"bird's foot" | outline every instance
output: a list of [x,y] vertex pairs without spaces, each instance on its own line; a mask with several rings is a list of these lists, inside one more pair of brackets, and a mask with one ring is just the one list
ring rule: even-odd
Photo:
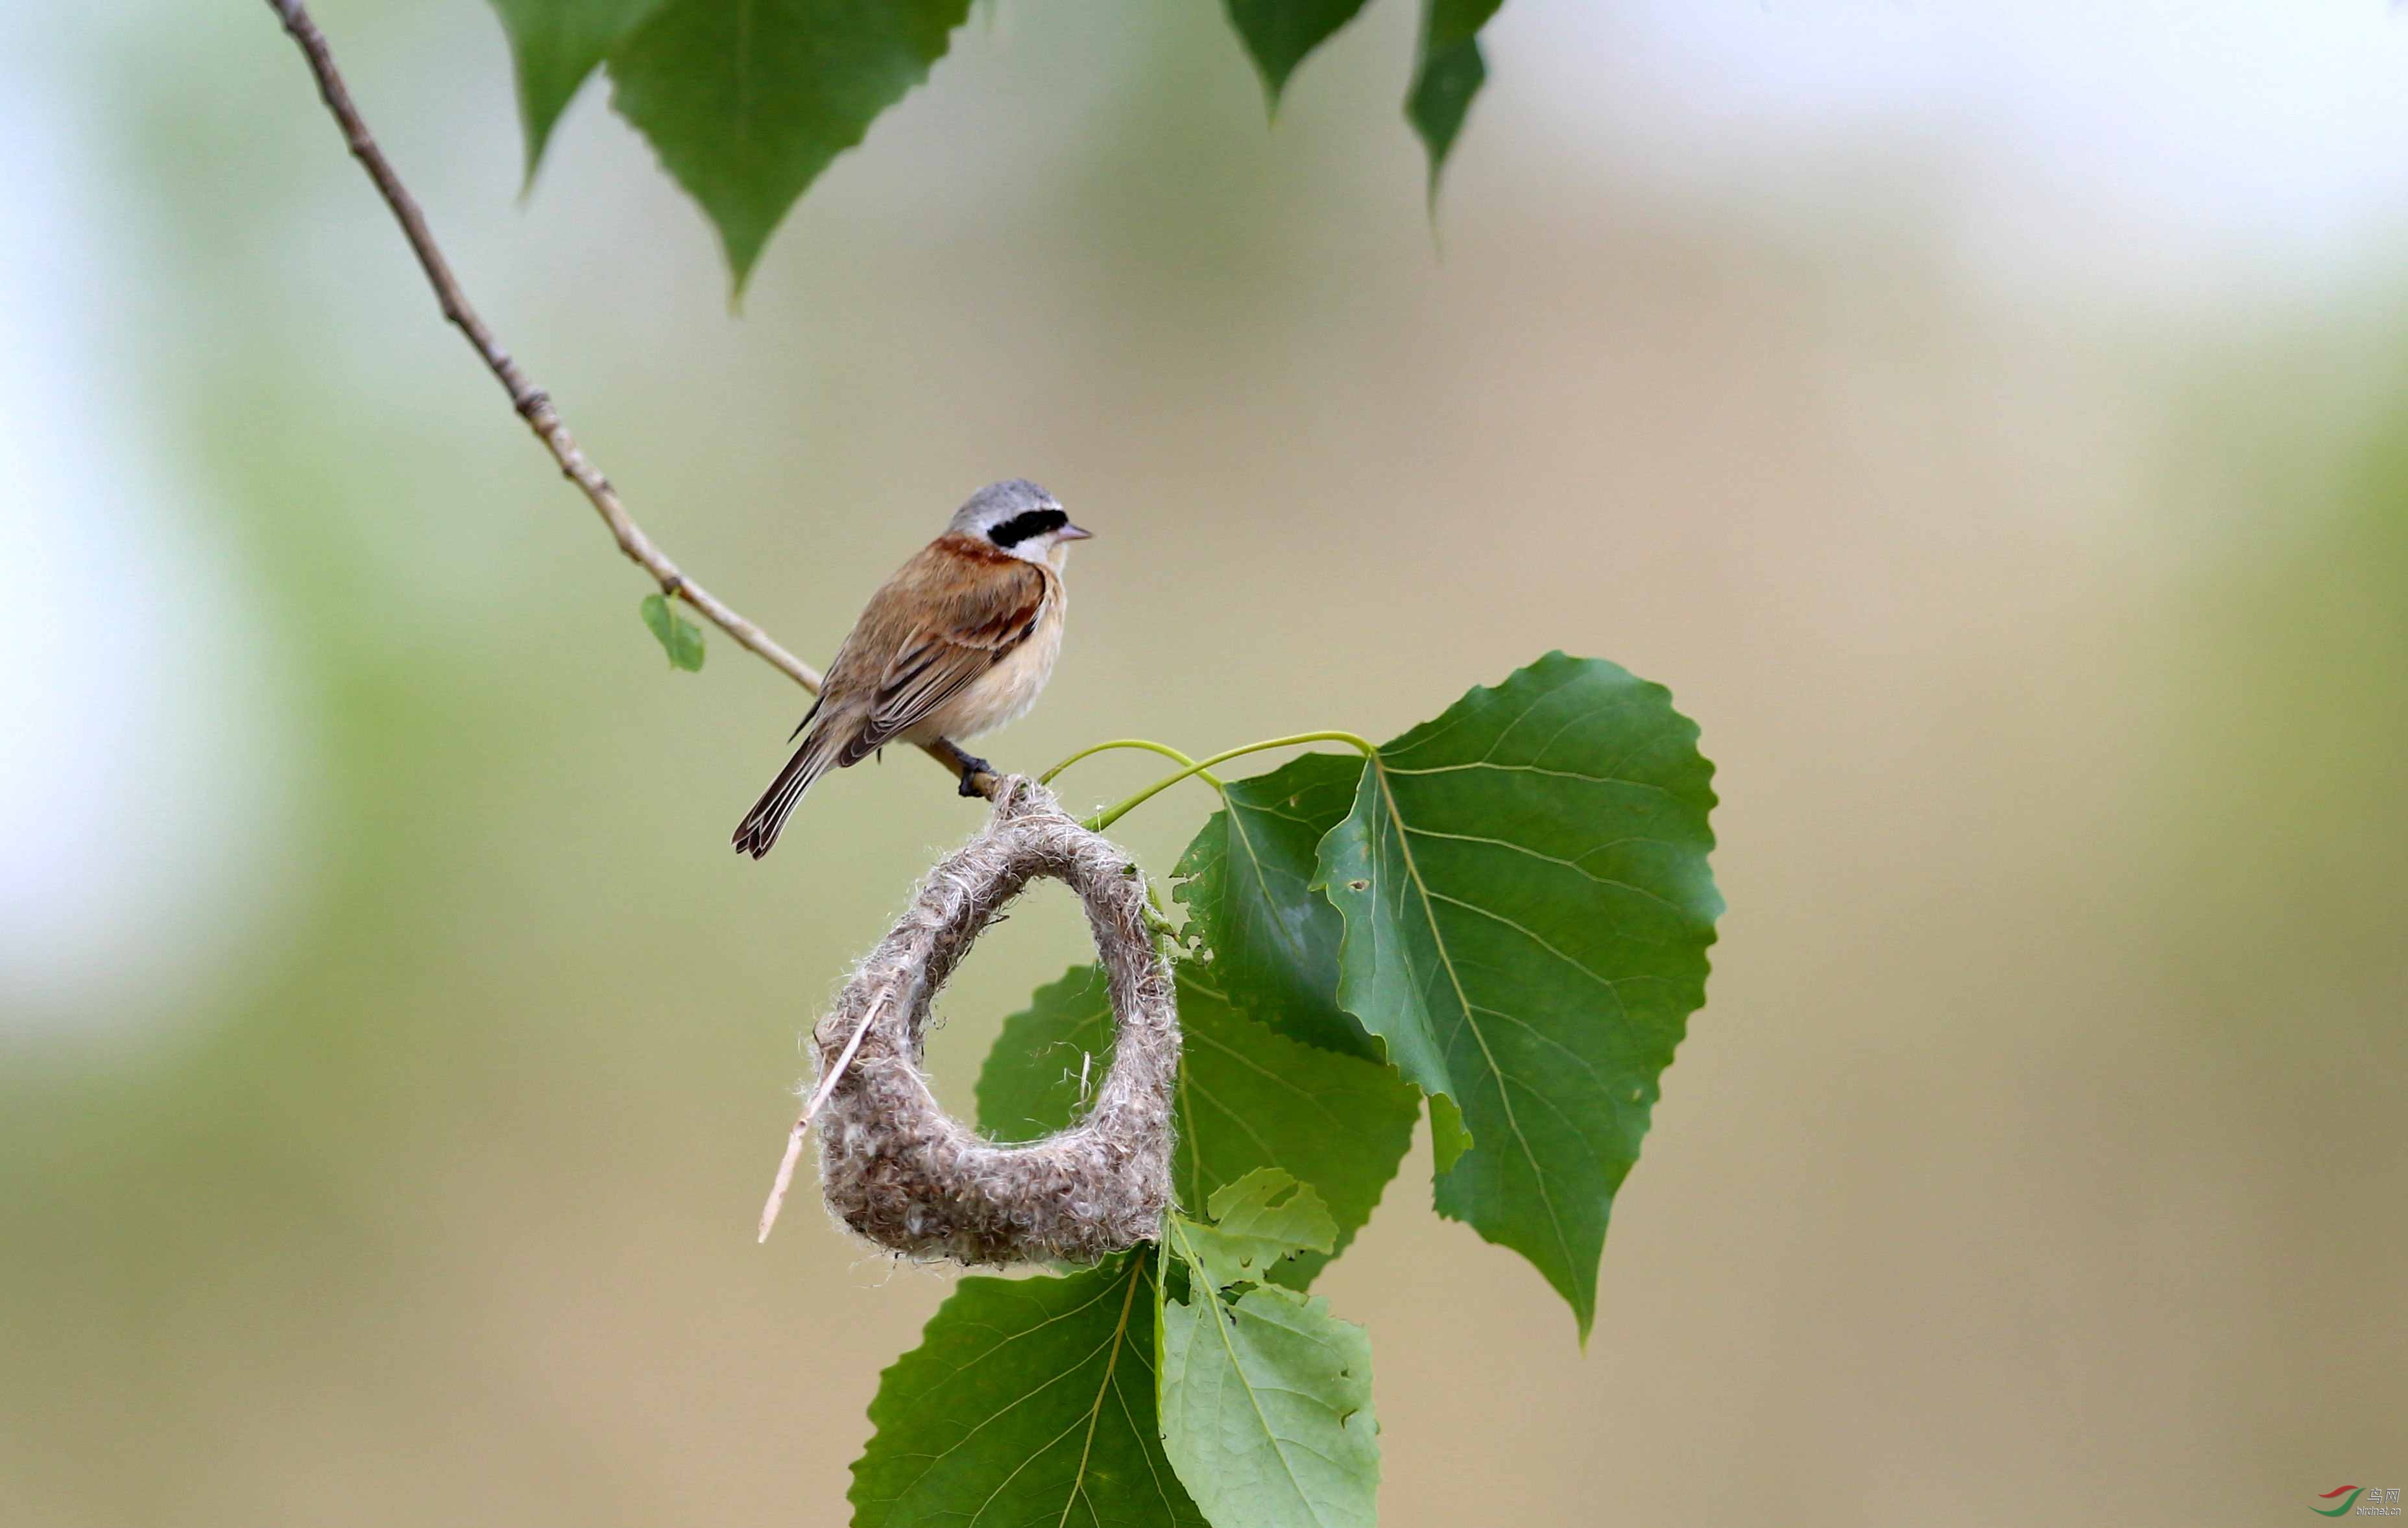
[[996,773],[993,766],[985,759],[964,753],[961,757],[962,760],[958,792],[961,797],[975,798],[983,795],[974,783],[977,775]]

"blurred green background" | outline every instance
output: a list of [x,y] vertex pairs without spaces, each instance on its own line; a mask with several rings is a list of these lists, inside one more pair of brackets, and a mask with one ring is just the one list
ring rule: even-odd
[[[488,315],[673,556],[801,654],[823,662],[869,589],[981,482],[1033,476],[1100,534],[1074,556],[1071,641],[1045,706],[981,751],[1026,769],[1112,734],[1206,749],[1320,725],[1386,737],[1552,646],[1610,657],[1671,685],[1721,769],[1717,971],[1615,1217],[1589,1351],[1535,1272],[1428,1210],[1426,1143],[1323,1291],[1374,1336],[1388,1523],[2286,1521],[2333,1484],[2408,1484],[2408,36],[2374,5],[1990,6],[1513,3],[1431,230],[1400,94],[1412,12],[1385,0],[1299,75],[1276,123],[1214,6],[1002,5],[801,204],[732,316],[711,236],[591,90],[524,204],[501,33],[475,0],[326,0],[318,9],[366,110]],[[0,501],[18,627],[0,733],[0,1523],[36,1525],[836,1523],[873,1387],[950,1286],[838,1237],[806,1198],[766,1248],[752,1240],[817,1006],[974,810],[908,754],[825,784],[763,864],[724,847],[801,707],[796,690],[721,639],[700,676],[672,675],[635,614],[645,587],[449,330],[264,6],[136,1],[0,17]],[[933,1060],[958,1106],[1002,1016],[1081,954],[1083,930],[1057,895],[998,931],[953,985]],[[1210,800],[1182,787],[1117,830],[1165,872]],[[1065,777],[1074,803],[1117,799],[1155,771],[1123,754]]]

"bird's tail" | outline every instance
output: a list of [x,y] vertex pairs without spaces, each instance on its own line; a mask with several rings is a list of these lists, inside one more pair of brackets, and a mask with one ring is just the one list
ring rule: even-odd
[[758,859],[770,850],[806,789],[818,777],[838,762],[839,750],[836,740],[824,728],[809,735],[759,800],[753,806],[732,836],[733,847]]

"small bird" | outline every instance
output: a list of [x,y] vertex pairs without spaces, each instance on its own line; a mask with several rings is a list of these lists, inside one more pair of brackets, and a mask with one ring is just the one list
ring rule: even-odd
[[[1042,488],[1023,479],[981,488],[953,517],[945,531],[903,565],[872,597],[829,666],[820,695],[795,731],[809,734],[732,836],[733,847],[758,859],[768,852],[805,790],[824,771],[855,764],[891,742],[917,744],[975,736],[1015,720],[1034,704],[1050,678],[1062,641],[1068,601],[1062,574],[1069,542],[1090,538]],[[961,782],[967,795],[974,773],[992,771],[984,759],[968,758]]]

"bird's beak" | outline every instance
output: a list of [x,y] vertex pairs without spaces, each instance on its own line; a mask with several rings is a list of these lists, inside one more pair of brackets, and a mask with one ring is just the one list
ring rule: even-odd
[[1055,533],[1057,540],[1067,541],[1092,539],[1095,533],[1073,525],[1066,525]]

